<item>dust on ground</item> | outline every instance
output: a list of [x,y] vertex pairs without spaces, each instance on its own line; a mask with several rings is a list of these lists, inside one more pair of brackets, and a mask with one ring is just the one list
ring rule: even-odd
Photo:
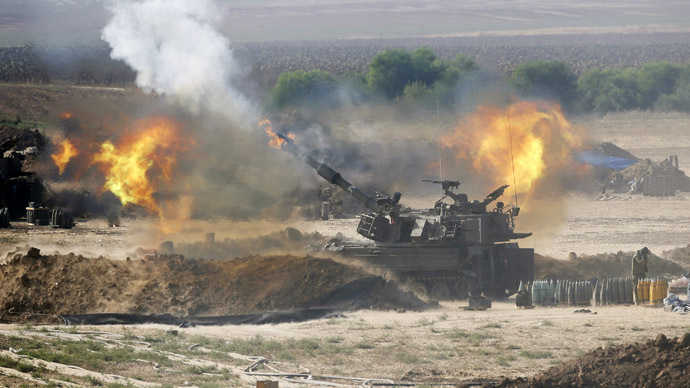
[[[562,307],[519,310],[511,303],[496,303],[487,311],[462,311],[459,303],[443,303],[438,310],[414,313],[404,313],[361,310],[341,317],[306,322],[256,326],[246,325],[227,327],[196,327],[177,329],[173,335],[169,326],[153,325],[62,328],[47,326],[32,327],[0,325],[1,334],[9,338],[30,336],[44,342],[67,337],[81,338],[87,343],[99,337],[123,336],[132,345],[138,344],[137,358],[149,351],[165,350],[172,361],[172,354],[183,354],[184,358],[175,360],[173,366],[158,358],[156,362],[163,367],[155,369],[145,361],[129,363],[106,363],[105,370],[146,381],[160,381],[162,375],[174,382],[180,379],[193,383],[203,381],[204,376],[177,362],[201,359],[212,360],[226,366],[232,373],[222,376],[217,368],[217,378],[231,384],[245,383],[238,372],[254,362],[238,355],[264,357],[269,360],[304,366],[314,374],[391,379],[400,382],[423,384],[440,383],[459,384],[470,381],[491,381],[497,383],[502,379],[533,376],[561,362],[569,362],[594,349],[611,345],[626,345],[655,338],[660,332],[669,338],[680,336],[690,329],[687,316],[665,312],[661,309],[630,306],[611,306],[590,308],[593,313],[575,313],[573,308]],[[117,342],[109,342],[113,349],[122,348]],[[23,342],[11,342],[8,346],[20,346]],[[286,365],[277,365],[282,370],[288,369]]]

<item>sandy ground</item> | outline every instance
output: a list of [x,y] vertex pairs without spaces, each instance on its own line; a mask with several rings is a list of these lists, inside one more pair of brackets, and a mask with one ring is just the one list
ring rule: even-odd
[[[261,343],[272,343],[271,347],[257,345],[255,349],[244,350],[250,355],[302,365],[317,374],[390,379],[397,381],[404,379],[419,383],[475,381],[479,379],[497,380],[502,377],[530,376],[559,362],[574,358],[594,348],[615,343],[628,343],[645,340],[662,333],[670,337],[678,336],[690,330],[688,316],[665,312],[661,309],[630,306],[589,308],[596,314],[574,312],[573,307],[538,308],[531,310],[517,310],[512,303],[495,303],[489,311],[471,312],[461,310],[458,303],[449,303],[434,311],[419,313],[406,313],[362,311],[348,314],[343,318],[333,318],[301,323],[256,326],[200,327],[181,329],[180,345],[202,341],[203,337],[227,341],[253,339]],[[159,325],[145,325],[133,327],[119,326],[79,327],[78,331],[95,332],[135,333],[143,338],[156,336],[171,328]],[[0,324],[0,330],[9,335],[21,332],[26,335],[26,328]],[[281,344],[290,344],[296,348],[291,352],[279,351]],[[138,377],[146,382],[146,375],[139,372]],[[302,344],[312,344],[307,352]],[[239,362],[234,367],[247,366]]]

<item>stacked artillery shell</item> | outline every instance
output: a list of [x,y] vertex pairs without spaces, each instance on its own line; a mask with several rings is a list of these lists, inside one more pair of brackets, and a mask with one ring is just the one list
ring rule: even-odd
[[659,304],[663,305],[663,299],[667,297],[668,295],[668,283],[663,279],[659,279],[660,285],[660,289]]
[[607,278],[603,278],[605,279],[600,280],[601,286],[599,291],[600,293],[599,297],[601,306],[610,304],[607,295],[608,297],[609,279]]
[[634,286],[631,278],[626,278],[625,302],[626,304],[631,305],[633,304],[633,300],[634,290],[633,291]]
[[573,306],[586,306],[590,305],[590,296],[591,289],[586,281],[566,281],[566,288],[568,305]]
[[543,305],[546,303],[548,292],[548,282],[542,279],[539,283],[539,304]]
[[570,290],[569,305],[574,306],[578,305],[578,296],[577,292],[578,290],[577,286],[577,282],[573,281],[574,282],[570,282]]
[[579,306],[591,306],[592,286],[590,281],[579,281]]
[[642,280],[639,280],[635,289],[635,303],[638,305],[644,304],[645,302],[644,287],[644,279],[640,279]]
[[559,304],[562,305],[567,305],[568,303],[567,285],[568,281],[560,281],[559,288]]
[[64,228],[71,229],[74,224],[71,214],[60,209],[53,209],[51,212],[51,218],[50,225],[55,228]]
[[565,291],[565,286],[566,282],[558,280],[535,280],[532,284],[532,288],[528,292],[532,299],[532,305],[553,305],[567,301]]
[[638,281],[638,304],[642,305],[650,303],[650,293],[651,281],[648,279],[642,279]]
[[569,285],[568,287],[569,281],[565,280],[564,279],[561,283],[560,304],[565,306],[569,304],[569,298],[568,291]]
[[540,282],[536,279],[532,284],[532,288],[531,292],[532,298],[532,304],[535,305],[539,305],[540,303],[540,292],[539,290],[540,286]]
[[594,296],[596,304],[601,306],[605,305],[620,304],[633,304],[633,296],[637,301],[642,301],[642,286],[634,287],[631,278],[606,278],[599,281],[594,289]]
[[648,296],[642,300],[648,301],[648,304],[658,306],[663,304],[663,300],[668,294],[668,283],[663,279],[645,279],[639,282],[642,283],[643,290]]

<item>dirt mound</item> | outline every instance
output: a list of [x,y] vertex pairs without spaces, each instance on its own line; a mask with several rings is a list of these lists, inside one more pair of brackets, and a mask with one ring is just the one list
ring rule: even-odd
[[535,377],[527,379],[522,378],[511,381],[505,380],[495,387],[604,387],[608,386],[625,387],[685,387],[690,386],[690,374],[687,370],[690,366],[690,333],[686,333],[682,337],[668,340],[662,333],[655,339],[642,344],[620,345],[597,349],[576,359],[556,366]]
[[668,251],[662,251],[663,256],[677,263],[678,263],[686,268],[690,268],[690,243],[688,246],[675,248]]
[[[573,254],[567,259],[561,260],[546,256],[535,254],[535,279],[588,279],[595,277],[600,279],[604,277],[631,277],[631,261],[635,252],[624,252],[620,251],[616,253],[608,253],[593,255],[582,255],[578,256]],[[648,276],[660,276],[666,274],[680,275],[685,271],[681,265],[653,254],[649,257],[648,266]]]
[[[196,259],[186,259],[180,256],[160,256],[142,260],[115,260],[103,258],[88,258],[72,254],[41,256],[37,250],[31,250],[26,254],[10,254],[0,268],[0,321],[22,321],[28,319],[52,322],[56,314],[82,314],[115,312],[119,313],[193,315],[225,315],[259,313],[268,311],[294,309],[353,281],[371,276],[358,269],[328,259],[288,256],[253,256],[227,261],[215,261]],[[386,308],[409,307],[393,296],[404,293],[388,285],[373,289],[365,307]],[[361,308],[363,303],[348,307]]]

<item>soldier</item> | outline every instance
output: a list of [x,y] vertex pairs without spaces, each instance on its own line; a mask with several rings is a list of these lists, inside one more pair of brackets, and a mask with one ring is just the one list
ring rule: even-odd
[[650,252],[648,248],[644,247],[636,252],[632,259],[632,276],[634,285],[636,286],[639,280],[645,278],[648,271],[647,263]]
[[520,281],[519,289],[517,294],[516,297],[516,306],[519,307],[524,307],[529,306],[529,298],[526,287],[524,285],[522,281]]

